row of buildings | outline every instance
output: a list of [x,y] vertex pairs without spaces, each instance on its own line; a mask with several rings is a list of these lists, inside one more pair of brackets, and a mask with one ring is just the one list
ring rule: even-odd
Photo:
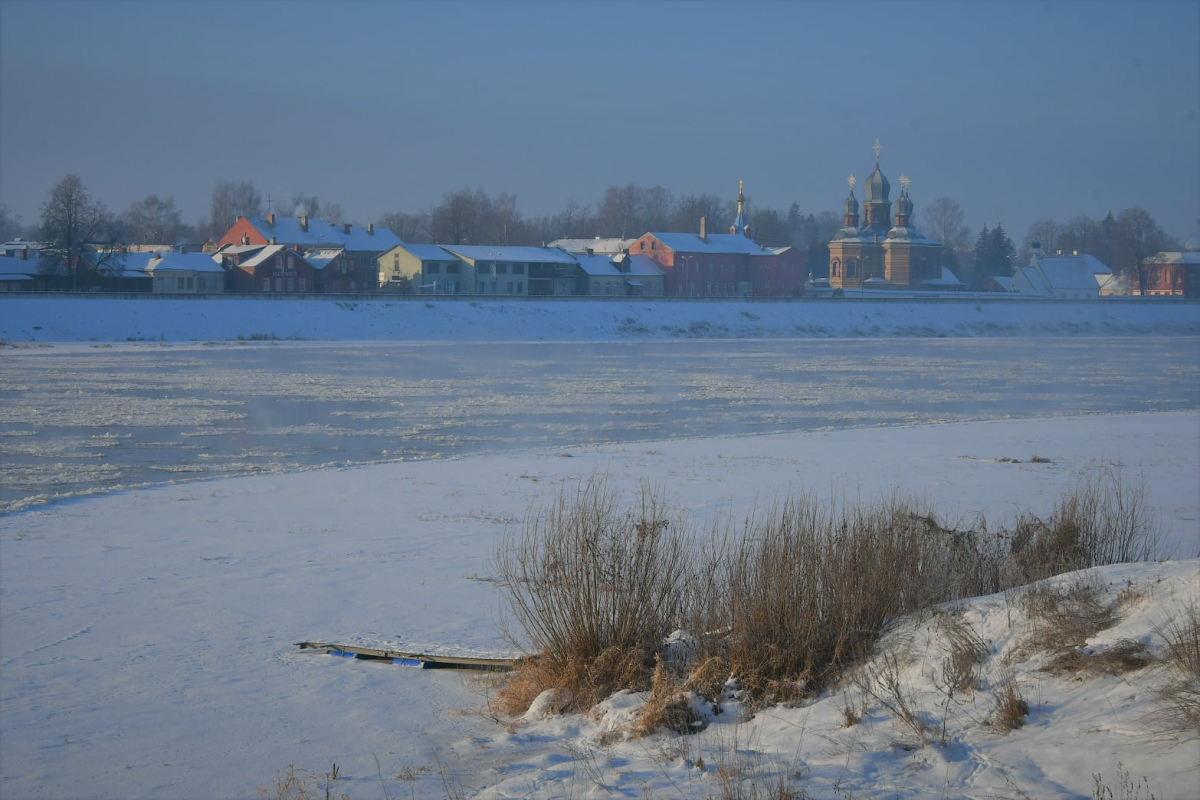
[[[856,179],[852,174],[841,227],[829,243],[829,278],[809,282],[804,254],[790,246],[767,246],[754,241],[746,219],[744,187],[739,181],[736,214],[726,233],[709,233],[703,217],[695,233],[648,232],[635,239],[561,239],[542,247],[406,243],[385,227],[334,224],[305,216],[239,217],[219,241],[208,241],[198,254],[167,247],[143,246],[123,256],[120,274],[104,275],[104,289],[163,293],[354,294],[377,292],[522,296],[795,297],[807,292],[830,295],[962,292],[967,288],[943,260],[943,244],[916,229],[908,178],[902,174],[894,212],[889,181],[881,169],[879,140],[875,141],[875,167],[863,184],[863,203],[855,197]],[[1087,254],[1044,254],[1036,241],[1030,263],[989,281],[988,291],[1064,299],[1085,299],[1131,291],[1128,284],[1119,288],[1109,267]],[[1142,271],[1146,287],[1133,280],[1133,294],[1200,296],[1200,242],[1191,240],[1185,252],[1157,254]],[[40,268],[36,244],[8,243],[0,257],[0,290],[64,288],[61,276]]]

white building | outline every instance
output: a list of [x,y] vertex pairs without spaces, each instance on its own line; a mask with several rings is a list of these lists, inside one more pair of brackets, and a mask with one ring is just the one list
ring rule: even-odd
[[1009,284],[1008,291],[1020,294],[1026,294],[1059,299],[1099,299],[1100,287],[1112,274],[1110,268],[1091,255],[1081,254],[1047,256],[1042,254],[1040,242],[1035,241],[1032,245],[1031,264],[1015,269]]

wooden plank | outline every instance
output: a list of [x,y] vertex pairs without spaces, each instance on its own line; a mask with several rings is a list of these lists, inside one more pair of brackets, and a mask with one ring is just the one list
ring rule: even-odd
[[438,655],[344,645],[332,643],[303,641],[295,643],[300,649],[313,649],[332,654],[369,660],[386,660],[394,663],[430,669],[467,669],[489,671],[509,671],[516,665],[516,659],[481,658]]

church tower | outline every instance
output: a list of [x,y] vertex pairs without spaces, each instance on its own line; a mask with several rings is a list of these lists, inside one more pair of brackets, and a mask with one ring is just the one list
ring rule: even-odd
[[877,137],[874,148],[876,158],[875,168],[866,181],[864,187],[864,228],[871,233],[884,234],[890,226],[890,213],[891,203],[889,198],[890,184],[880,169],[880,152],[882,147]]
[[739,180],[739,192],[737,198],[737,213],[733,224],[730,228],[730,234],[741,234],[748,237],[748,223],[745,216],[744,209],[745,198],[743,189],[744,181]]

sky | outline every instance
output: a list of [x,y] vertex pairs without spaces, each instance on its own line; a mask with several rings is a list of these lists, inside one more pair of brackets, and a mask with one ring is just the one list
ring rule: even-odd
[[189,223],[206,215],[218,179],[252,179],[263,196],[284,204],[298,191],[341,203],[349,220],[366,223],[392,211],[418,212],[463,186],[516,194],[525,214],[555,214],[569,198],[594,205],[610,184],[663,185],[678,195],[693,192],[735,196],[740,178],[752,203],[786,210],[794,200],[805,213],[841,209],[850,172],[862,179],[873,169],[875,139],[882,143],[881,166],[898,194],[900,174],[908,175],[918,213],[938,195],[959,201],[973,230],[1002,223],[1018,242],[1033,221],[1144,207],[1175,237],[1200,233],[1200,2],[795,2],[407,2],[0,2],[0,200],[25,223],[35,222],[52,185],[71,172],[115,212],[150,194],[174,197]]

